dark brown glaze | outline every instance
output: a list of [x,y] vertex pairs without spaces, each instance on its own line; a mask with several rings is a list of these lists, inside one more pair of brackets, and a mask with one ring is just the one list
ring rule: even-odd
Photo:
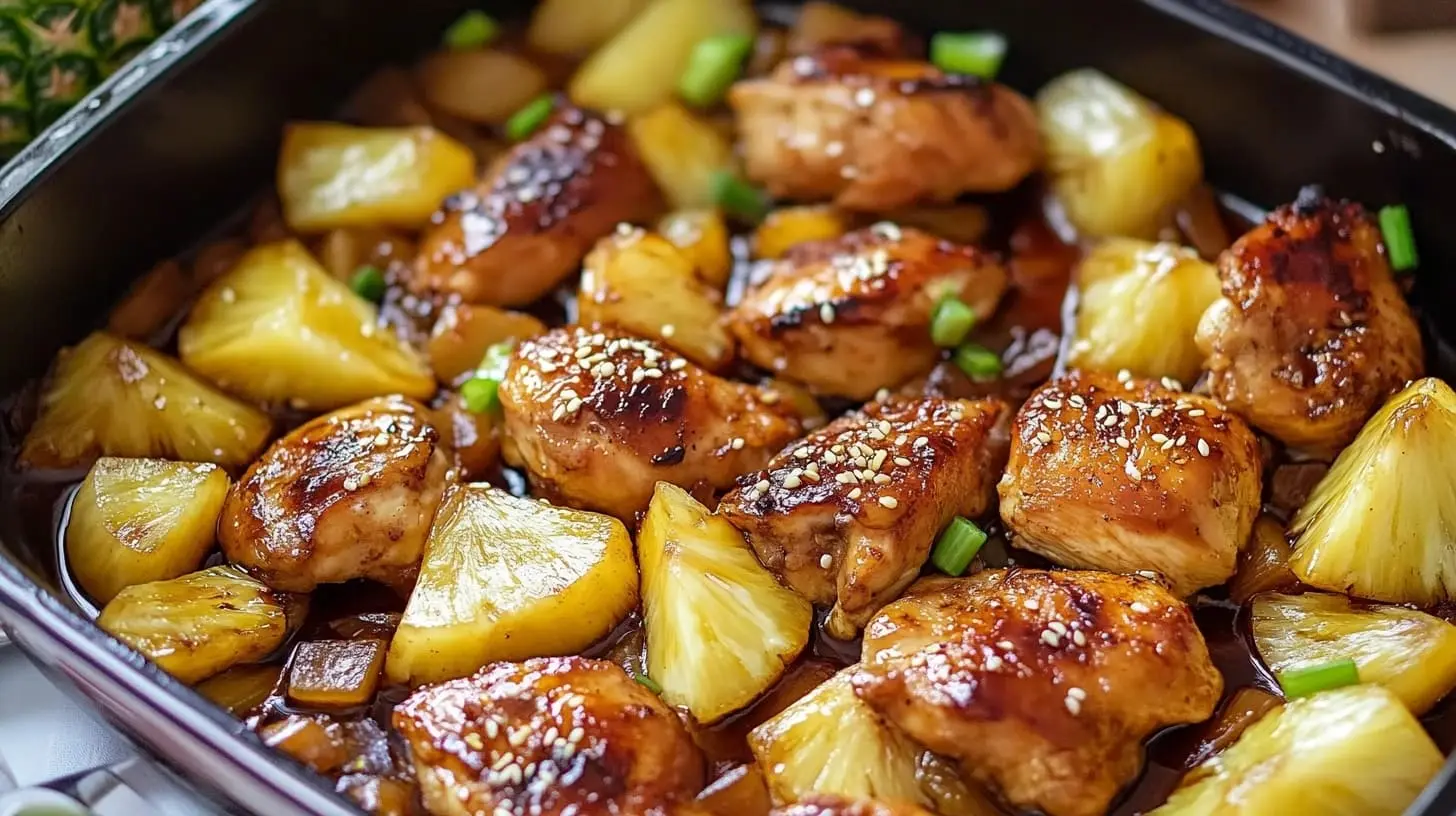
[[760,472],[744,476],[719,505],[719,513],[743,532],[763,564],[789,586],[818,604],[835,604],[825,625],[835,637],[852,638],[872,614],[918,576],[938,532],[956,515],[976,517],[990,509],[996,477],[1004,460],[1004,423],[1010,409],[1002,402],[891,398],[842,417],[785,449]]
[[417,291],[454,292],[468,302],[521,307],[543,297],[576,269],[593,243],[621,223],[643,219],[659,205],[656,188],[622,128],[593,113],[565,105],[534,134],[497,161],[476,189],[463,191],[449,198],[422,239],[413,285]]
[[714,377],[662,345],[610,331],[572,327],[552,330],[519,346],[499,390],[504,412],[506,461],[526,467],[534,491],[570,506],[609,513],[630,523],[649,503],[656,481],[668,481],[690,490],[705,487],[710,494],[729,489],[738,475],[761,468],[777,450],[799,435],[802,427],[792,406],[775,391]]
[[1379,229],[1360,204],[1329,200],[1307,189],[1296,203],[1279,208],[1221,255],[1219,265],[1223,297],[1208,310],[1200,324],[1196,341],[1207,356],[1208,387],[1215,398],[1285,444],[1329,458],[1347,444],[1387,397],[1423,372],[1421,340],[1418,327],[1386,262]]
[[272,445],[230,490],[219,521],[218,540],[228,560],[246,567],[272,587],[305,593],[320,584],[367,577],[406,592],[413,584],[429,528],[447,480],[449,462],[425,408],[401,396],[372,399],[308,421]]
[[418,690],[396,707],[392,723],[411,747],[425,805],[438,816],[467,816],[504,810],[515,813],[558,814],[670,814],[677,803],[690,801],[705,783],[703,759],[677,716],[657,697],[610,662],[577,657],[565,657],[492,664],[475,675]]
[[1207,398],[1168,389],[1159,383],[1074,371],[1039,388],[1017,413],[1006,474],[998,486],[1001,516],[1018,545],[1064,566],[1126,572],[1151,570],[1162,574],[1180,597],[1227,580],[1234,572],[1238,554],[1247,541],[1261,502],[1260,448],[1256,436],[1240,418],[1223,410]]
[[1201,721],[1213,713],[1224,685],[1188,607],[1153,580],[1096,571],[988,570],[964,579],[930,578],[913,585],[903,598],[885,607],[866,627],[862,667],[852,678],[857,695],[889,721],[932,750],[957,759],[967,776],[994,787],[1014,807],[1039,808],[1051,816],[1099,816],[1140,770],[1143,740],[1163,726]]
[[812,795],[796,803],[776,808],[770,812],[770,816],[933,816],[929,812],[917,806],[901,802],[884,802],[873,800],[854,800],[838,796],[822,795]]
[[931,369],[940,353],[928,331],[936,304],[946,296],[958,297],[982,317],[992,315],[1008,281],[1005,267],[989,253],[943,240],[914,229],[884,223],[830,240],[799,244],[771,266],[729,314],[728,326],[741,345],[743,356],[759,366],[805,384],[822,394],[863,399]]
[[831,200],[842,209],[884,211],[921,202],[947,202],[965,192],[991,192],[1009,190],[1035,169],[1042,154],[1035,113],[1029,102],[1011,89],[971,77],[945,74],[927,63],[869,58],[852,48],[831,47],[786,61],[769,77],[738,82],[730,92],[748,177],[765,185],[775,197],[797,200]]

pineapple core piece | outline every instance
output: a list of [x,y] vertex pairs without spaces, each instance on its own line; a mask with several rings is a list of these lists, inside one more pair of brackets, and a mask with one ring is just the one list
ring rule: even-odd
[[1456,685],[1456,626],[1434,616],[1404,607],[1353,605],[1346,596],[1317,593],[1298,595],[1266,594],[1256,597],[1252,609],[1252,631],[1260,658],[1275,674],[1350,658],[1357,664],[1360,681],[1386,686],[1417,715],[1423,714]]
[[666,482],[658,482],[637,542],[642,575],[648,675],[662,687],[662,696],[669,704],[686,707],[700,723],[710,723],[745,706],[773,685],[808,643],[813,611],[807,599],[784,587],[757,561],[740,532],[724,519],[711,513],[681,488]]
[[1456,598],[1456,474],[1452,452],[1456,445],[1456,392],[1436,378],[1423,378],[1389,399],[1341,454],[1296,515],[1290,532],[1297,537],[1290,565],[1297,578],[1312,586],[1370,599],[1426,606]]
[[1194,768],[1167,802],[1147,816],[1285,816],[1289,814],[1319,814],[1323,816],[1398,816],[1411,804],[1442,767],[1444,756],[1420,724],[1390,691],[1375,685],[1359,685],[1319,693],[1276,708],[1247,730],[1231,747]]

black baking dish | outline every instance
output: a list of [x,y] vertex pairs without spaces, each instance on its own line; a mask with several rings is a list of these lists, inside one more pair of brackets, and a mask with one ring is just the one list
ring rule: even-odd
[[[55,351],[92,328],[136,273],[175,253],[225,219],[270,176],[280,126],[290,118],[325,115],[374,66],[424,50],[471,0],[212,0],[35,142],[0,174],[0,394],[40,374]],[[1372,75],[1219,0],[1016,0],[970,4],[912,0],[849,0],[848,5],[893,16],[920,30],[993,28],[1005,32],[1013,46],[1004,79],[1025,92],[1072,67],[1096,66],[1186,118],[1202,141],[1209,181],[1260,207],[1289,200],[1303,183],[1322,182],[1331,193],[1376,205],[1404,201],[1413,215],[1425,271],[1412,299],[1422,307],[1439,375],[1456,372],[1456,278],[1441,272],[1456,265],[1456,233],[1446,228],[1456,209],[1447,199],[1456,174],[1456,113]],[[17,548],[14,519],[0,519],[0,620],[20,646],[56,678],[88,699],[127,733],[219,799],[258,813],[356,813],[321,780],[268,749],[238,722],[97,629],[56,593],[53,554]],[[1456,813],[1456,764],[1451,763],[1410,812],[1431,815]],[[526,3],[489,3],[501,17],[524,11]]]

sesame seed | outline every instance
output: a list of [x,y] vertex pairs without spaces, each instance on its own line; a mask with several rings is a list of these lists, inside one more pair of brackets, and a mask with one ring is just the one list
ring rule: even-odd
[[538,366],[543,373],[549,374],[553,373],[557,370],[557,366],[548,362],[543,362]]
[[1129,605],[1132,612],[1141,614],[1145,614],[1151,611],[1147,605],[1140,601],[1136,601]]
[[825,464],[832,466],[838,462],[838,457],[831,451],[824,451],[822,458]]
[[1125,416],[1130,416],[1133,410],[1132,405],[1125,402],[1119,402],[1117,406],[1119,412]]
[[496,739],[499,733],[499,727],[498,723],[495,719],[491,718],[486,720],[484,728],[487,737],[493,740]]
[[755,489],[759,492],[766,492],[771,485],[768,479],[762,479],[755,485]]
[[1130,449],[1130,440],[1123,436],[1120,436],[1115,439],[1115,443],[1120,447],[1124,449]]
[[804,469],[803,477],[815,483],[820,482],[821,478],[817,470],[812,467]]
[[578,726],[572,729],[572,731],[568,734],[567,739],[568,743],[576,744],[580,743],[584,736],[584,729]]
[[1134,481],[1140,481],[1142,477],[1141,470],[1129,459],[1125,464],[1125,473]]
[[1183,387],[1180,381],[1170,377],[1161,377],[1161,383],[1166,389],[1177,391],[1181,391]]
[[1049,629],[1041,631],[1041,641],[1052,647],[1056,647],[1060,645],[1060,637],[1054,632]]
[[924,436],[918,436],[913,443],[913,447],[919,448],[928,445],[929,441],[928,437]]
[[802,482],[799,476],[792,473],[785,477],[782,484],[785,489],[794,489],[799,487]]
[[1047,398],[1043,400],[1043,405],[1049,409],[1054,410],[1059,410],[1062,406],[1062,402],[1055,399]]
[[1048,623],[1048,628],[1054,631],[1059,635],[1065,635],[1068,631],[1066,625],[1059,621],[1052,621]]
[[1118,416],[1114,413],[1109,413],[1102,422],[1103,426],[1110,427],[1118,423]]
[[1181,447],[1185,444],[1187,439],[1186,435],[1180,435],[1175,441],[1176,445]]
[[523,727],[516,729],[512,729],[508,731],[508,743],[514,747],[519,747],[525,743],[530,734],[531,728]]
[[1074,630],[1072,634],[1072,641],[1078,646],[1085,646],[1087,642],[1085,635],[1081,630]]
[[566,409],[568,413],[576,413],[581,407],[583,403],[580,398],[573,398],[566,404]]
[[874,483],[879,485],[890,484],[893,480],[888,474],[876,474],[872,480]]
[[1074,407],[1080,409],[1085,407],[1085,400],[1079,395],[1073,395],[1068,398],[1068,402]]
[[1067,696],[1080,700],[1086,700],[1087,694],[1085,690],[1079,687],[1070,687],[1067,692]]
[[911,460],[905,457],[896,456],[893,461],[896,466],[906,467],[911,465]]
[[989,671],[996,671],[1002,666],[1003,662],[1002,658],[994,654],[987,657],[984,662],[984,668]]
[[822,322],[828,324],[834,322],[836,315],[835,307],[830,303],[827,302],[820,305],[818,312]]
[[837,483],[844,484],[848,484],[854,481],[854,477],[849,473],[845,472],[835,473],[833,478]]
[[639,383],[645,378],[645,374],[643,368],[635,368],[632,372],[631,379],[634,384]]
[[674,336],[675,332],[675,326],[672,324],[665,324],[661,327],[660,332],[661,336],[665,338],[670,338]]
[[564,416],[566,412],[566,408],[565,404],[558,403],[552,413],[552,421],[560,421]]
[[1161,433],[1155,433],[1151,435],[1152,441],[1156,443],[1161,444],[1168,441],[1168,437]]
[[1175,440],[1171,439],[1167,439],[1161,446],[1161,450],[1165,451],[1171,449],[1175,445]]
[[734,450],[742,450],[745,444],[745,440],[741,437],[734,437],[730,443],[730,447]]
[[849,499],[853,500],[857,500],[861,497],[862,493],[862,489],[859,487],[855,487],[847,494]]
[[1199,439],[1196,446],[1200,455],[1206,457],[1210,455],[1210,448],[1207,442],[1203,439]]
[[655,368],[648,368],[643,370],[644,376],[648,378],[660,378],[663,376],[663,372],[659,369]]
[[888,496],[881,496],[878,500],[879,504],[889,509],[897,508],[898,502],[894,497]]
[[1051,435],[1045,431],[1037,431],[1035,438],[1040,442],[1044,444],[1050,443],[1052,439]]
[[484,747],[484,743],[479,734],[473,733],[468,733],[463,737],[463,741],[470,747],[475,750],[482,750]]
[[795,458],[804,459],[809,458],[811,454],[811,450],[807,446],[798,448],[792,454]]
[[1004,650],[1010,651],[1014,649],[1015,645],[1014,643],[1008,640],[1001,640],[995,644],[1000,648]]
[[1196,418],[1204,416],[1206,412],[1202,409],[1194,409],[1187,412],[1187,416]]
[[515,757],[512,752],[508,751],[499,756],[495,762],[491,766],[493,770],[499,771],[509,765],[514,761]]
[[870,468],[873,470],[879,470],[882,466],[887,457],[887,450],[878,450],[871,461]]
[[767,405],[773,405],[780,401],[780,395],[774,391],[766,391],[760,395],[760,401]]
[[1026,609],[1035,611],[1035,610],[1039,609],[1039,604],[1037,600],[1033,598],[1028,598],[1023,603],[1023,605]]
[[1077,716],[1080,714],[1081,706],[1081,702],[1076,698],[1069,695],[1064,700],[1064,704],[1066,708],[1073,716]]
[[829,569],[832,564],[832,555],[825,553],[819,558],[819,564],[822,569]]
[[1132,379],[1132,375],[1130,371],[1124,368],[1119,370],[1117,373],[1117,379],[1121,382],[1126,382]]

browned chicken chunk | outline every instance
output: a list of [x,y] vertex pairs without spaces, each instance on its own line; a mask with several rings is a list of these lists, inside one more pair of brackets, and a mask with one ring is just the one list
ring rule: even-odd
[[621,222],[643,219],[658,205],[655,187],[624,131],[595,114],[569,107],[560,110],[530,138],[499,159],[475,189],[463,191],[448,199],[421,243],[414,283],[416,290],[454,292],[468,302],[510,306],[526,305],[545,295],[576,270],[593,243]]
[[1207,356],[1210,392],[1218,401],[1286,444],[1329,458],[1346,445],[1388,396],[1423,373],[1422,344],[1418,327],[1388,267],[1378,227],[1359,204],[1327,200],[1311,187],[1294,204],[1281,207],[1222,254],[1219,264],[1223,296],[1203,315],[1195,340]]
[[784,450],[762,472],[744,476],[720,504],[719,512],[745,534],[763,564],[785,583],[817,604],[834,604],[826,625],[833,636],[851,639],[868,619],[917,576],[939,531],[956,515],[978,516],[991,507],[993,485],[1004,457],[1004,419],[1010,415],[1008,407],[995,400],[976,401],[893,398],[840,418]]
[[394,709],[392,723],[411,747],[424,804],[435,816],[477,816],[481,814],[673,814],[678,803],[688,803],[704,783],[704,759],[680,720],[661,700],[611,662],[577,657],[564,657],[491,664],[473,676],[419,689]]
[[1201,721],[1213,713],[1223,685],[1189,609],[1154,580],[1098,572],[1015,570],[984,571],[967,578],[929,578],[918,583],[871,621],[865,631],[862,668],[852,677],[856,693],[887,720],[933,750],[959,760],[969,778],[991,785],[1016,808],[1039,809],[1052,816],[1101,816],[1121,788],[1138,775],[1144,739],[1163,726]]
[[526,467],[534,490],[564,505],[610,513],[631,524],[636,514],[646,509],[657,481],[668,481],[690,490],[724,491],[738,475],[761,468],[772,455],[801,432],[800,421],[789,402],[775,400],[776,392],[715,377],[658,344],[610,331],[572,327],[557,329],[519,345],[500,389],[506,441],[503,453],[508,462]]
[[1172,390],[1152,382],[1075,371],[1035,391],[1016,416],[1007,471],[998,486],[1001,515],[1018,546],[1036,552],[1061,565],[1124,572],[1151,570],[1163,574],[1180,597],[1227,580],[1234,572],[1238,554],[1248,540],[1261,500],[1261,453],[1257,438],[1243,421],[1206,398]]
[[398,396],[372,399],[314,419],[274,443],[229,491],[219,522],[219,544],[230,561],[244,566],[274,588],[298,592],[312,591],[317,585],[367,577],[406,592],[413,584],[429,530],[451,467],[425,407]]
[[776,808],[770,812],[770,816],[933,816],[918,806],[901,802],[882,802],[874,800],[858,800],[828,795],[813,795],[793,804]]
[[973,248],[957,245],[914,229],[882,224],[835,239],[801,244],[767,269],[767,275],[753,286],[729,316],[729,326],[749,361],[825,393],[862,400],[931,369],[939,353],[928,330],[939,299],[956,296],[983,318],[990,317],[1007,285],[1007,271],[994,257]]
[[948,202],[964,192],[993,192],[1011,189],[1037,167],[1042,151],[1035,111],[1027,100],[1008,88],[970,76],[945,74],[927,63],[868,58],[850,47],[831,47],[785,61],[768,77],[735,83],[728,98],[736,116],[747,175],[779,198],[816,201],[828,199],[845,209],[880,212],[917,203]]

